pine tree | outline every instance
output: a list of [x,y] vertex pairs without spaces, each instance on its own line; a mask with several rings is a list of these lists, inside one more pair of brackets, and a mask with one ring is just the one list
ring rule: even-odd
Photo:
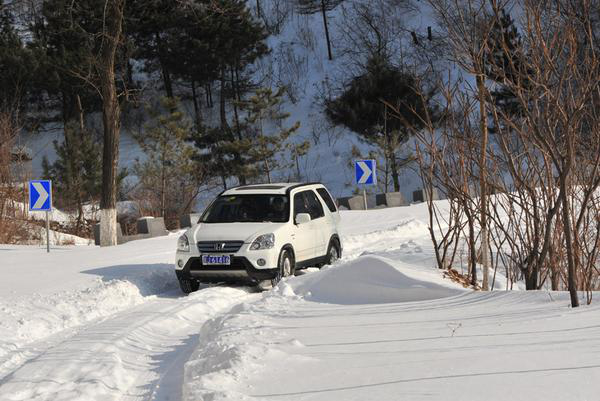
[[524,56],[522,40],[513,19],[503,8],[499,16],[493,17],[492,28],[487,44],[486,60],[486,74],[487,78],[497,83],[496,88],[491,91],[492,100],[496,107],[507,116],[518,116],[521,112],[520,103],[512,89],[516,86],[527,87],[530,74],[528,67],[524,62]]
[[296,0],[297,6],[297,11],[301,14],[313,14],[321,12],[323,19],[324,28],[328,52],[328,56],[329,60],[333,60],[328,24],[327,16],[327,12],[331,11],[346,0]]
[[178,60],[177,74],[188,81],[201,83],[217,81],[220,88],[219,105],[219,127],[204,126],[197,117],[197,131],[194,135],[194,142],[199,151],[199,158],[221,176],[225,188],[229,177],[235,176],[241,185],[256,174],[253,165],[246,162],[247,156],[243,153],[250,145],[244,132],[239,103],[246,93],[256,85],[251,82],[249,67],[259,58],[269,52],[265,42],[267,34],[262,24],[255,20],[247,7],[245,1],[237,0],[211,0],[208,5],[194,9],[194,17],[189,20],[184,31],[180,32],[181,37],[176,41],[185,45],[185,53]]
[[306,140],[299,143],[291,143],[289,146],[290,156],[296,169],[295,180],[298,181],[303,181],[303,177],[301,172],[300,163],[300,159],[308,154],[310,149],[311,145],[310,141]]
[[178,217],[181,213],[188,212],[192,206],[203,178],[205,170],[196,161],[196,152],[193,145],[188,141],[193,132],[191,123],[180,110],[179,98],[164,97],[158,107],[147,108],[151,121],[142,132],[137,132],[134,136],[147,157],[142,161],[136,160],[134,171],[148,195],[158,194],[158,208],[161,216],[171,219]]
[[[248,154],[251,160],[261,166],[256,169],[266,176],[267,182],[272,183],[272,175],[274,171],[291,167],[281,157],[284,151],[292,146],[286,142],[300,127],[300,121],[287,128],[282,126],[284,120],[291,114],[279,111],[283,100],[284,88],[279,88],[277,92],[273,92],[270,88],[259,88],[249,99],[240,103],[241,110],[247,114],[244,123],[246,133],[246,138],[241,141],[242,146],[247,147],[247,138],[251,138]],[[267,125],[276,126],[275,130],[268,130]]]
[[230,136],[224,136],[220,128],[206,128],[193,136],[195,144],[199,150],[198,159],[204,166],[222,177],[225,184],[227,178],[231,176],[244,177],[250,181],[262,177],[268,182],[272,181],[274,172],[290,168],[295,162],[299,171],[298,159],[307,153],[309,146],[308,142],[299,144],[287,140],[299,129],[301,123],[297,122],[290,127],[283,127],[284,122],[290,115],[281,111],[284,89],[280,88],[276,93],[267,88],[259,88],[247,99],[236,103],[240,113],[245,117],[239,121],[238,134]]
[[48,118],[53,121],[59,121],[66,125],[69,121],[77,120],[82,109],[86,115],[101,110],[101,100],[97,90],[98,74],[93,62],[93,56],[101,45],[101,35],[96,34],[102,30],[103,18],[103,3],[92,0],[83,0],[75,2],[67,0],[42,1],[40,15],[32,27],[32,41],[30,45],[40,64],[33,82],[37,95],[40,108],[49,111],[55,110],[59,113]]
[[8,7],[4,5],[2,0],[0,0],[0,109],[4,111],[8,111],[12,113],[23,110],[26,103],[27,97],[31,89],[31,82],[34,76],[34,72],[37,67],[33,52],[25,47],[15,28],[15,19]]
[[128,2],[126,9],[125,24],[126,35],[130,38],[135,48],[134,57],[143,62],[145,72],[151,74],[159,70],[167,98],[174,96],[172,65],[176,62],[173,45],[178,46],[172,37],[185,27],[180,25],[190,16],[184,14],[183,9],[177,0],[134,0]]
[[[358,134],[360,139],[371,145],[380,148],[385,157],[391,173],[395,191],[400,191],[399,172],[406,160],[399,153],[414,131],[424,128],[424,121],[437,119],[436,109],[431,104],[431,100],[435,93],[433,89],[429,90],[421,88],[416,76],[392,65],[387,59],[375,56],[369,60],[364,74],[352,79],[344,92],[338,98],[325,102],[325,114],[332,123],[343,126]],[[393,106],[394,111],[390,110],[388,105]]]
[[[84,130],[75,122],[70,122],[65,128],[65,140],[61,143],[54,141],[54,146],[57,156],[56,162],[50,164],[45,157],[42,163],[44,177],[53,181],[54,191],[57,206],[69,209],[75,208],[78,212],[77,227],[80,227],[84,217],[83,212],[83,205],[88,202],[98,201],[101,191],[101,171],[102,165],[101,150],[101,143],[95,140],[91,132]],[[122,172],[121,180],[126,173]]]

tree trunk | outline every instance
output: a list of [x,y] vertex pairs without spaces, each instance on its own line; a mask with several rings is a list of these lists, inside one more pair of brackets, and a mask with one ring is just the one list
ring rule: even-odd
[[477,75],[477,81],[480,109],[480,125],[482,137],[480,165],[480,183],[481,199],[480,213],[481,255],[481,261],[483,268],[482,288],[485,292],[489,290],[489,237],[487,221],[487,199],[486,176],[486,167],[488,134],[487,117],[485,104],[486,92],[483,74]]
[[325,2],[324,0],[321,0],[321,8],[325,32],[327,45],[328,55],[329,60],[333,60],[332,53],[330,39],[327,20]]
[[467,205],[464,206],[465,214],[467,218],[469,235],[468,239],[469,261],[469,266],[471,278],[471,285],[475,286],[478,284],[477,279],[477,255],[475,241],[475,234],[473,217]]
[[106,0],[106,15],[99,61],[99,68],[100,86],[102,98],[104,138],[102,177],[102,193],[100,205],[101,211],[100,234],[100,246],[111,246],[117,244],[117,216],[116,203],[117,181],[117,169],[119,146],[120,122],[120,111],[115,80],[115,58],[122,31],[122,25],[125,0]]
[[202,121],[201,107],[198,96],[197,97],[196,85],[194,80],[192,80],[191,85],[193,101],[195,115],[196,125],[196,132],[200,132]]
[[[83,201],[81,179],[81,175],[78,175],[77,180],[77,193],[76,195],[77,199],[77,203],[78,215],[76,228],[79,234],[79,231],[83,222],[84,215],[83,208]],[[76,96],[79,117],[80,143],[83,143],[85,133],[84,132],[85,128],[84,119],[84,112],[82,106],[81,100],[79,95]],[[76,173],[81,173],[80,171]]]
[[158,57],[161,68],[161,71],[166,94],[168,98],[173,98],[173,91],[171,78],[170,73],[166,65],[165,61],[166,55],[164,54],[164,50],[162,42],[162,38],[160,37],[159,33],[156,33],[155,36],[157,44],[158,50]]
[[567,170],[562,172],[560,179],[560,188],[562,200],[562,216],[566,250],[567,255],[568,277],[568,289],[570,294],[571,304],[572,307],[579,307],[579,302],[577,292],[577,281],[576,277],[577,267],[575,261],[573,248],[572,226],[570,218],[570,209],[568,199],[568,194],[567,190],[568,186],[569,171]]
[[207,83],[205,87],[206,99],[206,103],[208,108],[212,108],[213,106],[212,92],[210,83]]
[[165,172],[166,166],[166,161],[164,156],[164,154],[162,158],[161,175],[161,217],[165,218],[166,206],[166,176]]
[[230,130],[227,121],[226,115],[225,94],[225,73],[224,69],[221,70],[220,87],[220,110],[219,108],[220,116],[220,121],[222,130]]
[[399,175],[397,163],[396,156],[392,151],[389,157],[392,177],[394,189],[395,192],[400,192]]
[[297,173],[297,175],[296,179],[300,182],[302,179],[301,180],[301,175],[300,168],[298,151],[296,147],[294,147],[294,156]]
[[559,267],[557,263],[557,258],[555,254],[555,249],[552,245],[549,251],[549,263],[551,271],[551,291],[559,291],[560,276]]
[[241,129],[239,117],[238,107],[236,101],[240,100],[239,90],[236,78],[238,74],[234,74],[234,70],[232,66],[230,73],[232,89],[234,92],[234,97],[233,106],[235,126],[237,137],[240,141],[243,139]]

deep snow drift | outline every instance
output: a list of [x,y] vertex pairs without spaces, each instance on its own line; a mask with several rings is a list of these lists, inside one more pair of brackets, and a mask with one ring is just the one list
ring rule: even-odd
[[326,268],[321,274],[306,275],[288,283],[282,284],[282,287],[290,287],[293,292],[307,300],[315,302],[343,304],[372,304],[431,300],[455,295],[460,291],[454,286],[443,280],[436,273],[418,272],[400,268],[404,264],[379,257],[373,256],[364,256],[343,265]]

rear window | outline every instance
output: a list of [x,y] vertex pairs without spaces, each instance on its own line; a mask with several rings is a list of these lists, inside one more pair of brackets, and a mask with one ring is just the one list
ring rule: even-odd
[[318,188],[317,191],[319,195],[325,203],[330,211],[335,213],[337,209],[335,203],[325,188]]

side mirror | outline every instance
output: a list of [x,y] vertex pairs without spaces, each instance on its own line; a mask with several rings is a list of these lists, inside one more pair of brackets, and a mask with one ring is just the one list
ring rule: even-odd
[[295,220],[296,224],[299,225],[307,223],[311,221],[311,217],[310,214],[306,213],[300,213],[296,215]]

